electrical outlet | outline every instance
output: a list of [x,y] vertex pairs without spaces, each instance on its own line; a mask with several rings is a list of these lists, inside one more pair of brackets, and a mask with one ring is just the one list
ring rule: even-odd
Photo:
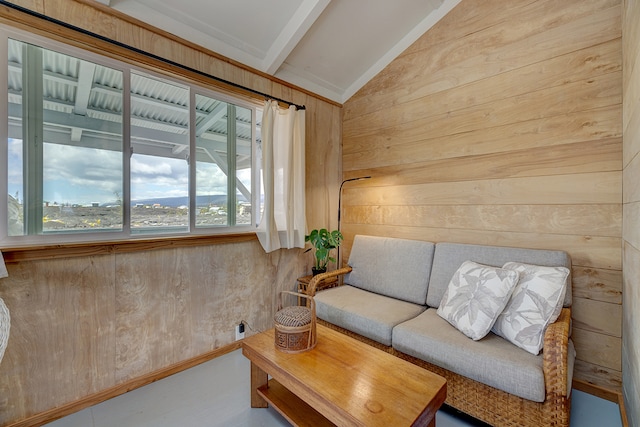
[[243,339],[245,336],[245,331],[244,329],[245,327],[243,323],[239,323],[235,328],[235,341]]

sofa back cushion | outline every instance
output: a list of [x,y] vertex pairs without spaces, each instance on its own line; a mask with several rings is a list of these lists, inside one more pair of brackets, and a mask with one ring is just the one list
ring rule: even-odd
[[355,287],[379,294],[421,305],[425,305],[435,245],[430,242],[384,237],[357,235],[354,240],[348,263],[354,269],[345,276],[345,282]]
[[[567,252],[556,250],[542,250],[466,244],[450,243],[437,243],[435,250],[427,297],[427,306],[438,308],[453,275],[464,261],[472,261],[501,268],[506,262],[520,262],[530,264],[546,266],[563,266],[571,270],[571,260]],[[568,308],[572,302],[571,283],[571,274],[567,278],[567,286],[563,305]]]

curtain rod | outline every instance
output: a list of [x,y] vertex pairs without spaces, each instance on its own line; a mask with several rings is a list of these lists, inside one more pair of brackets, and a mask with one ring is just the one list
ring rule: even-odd
[[0,4],[30,15],[81,33],[98,39],[128,50],[182,69],[214,80],[219,82],[260,96],[266,99],[274,100],[289,105],[293,105],[299,110],[304,110],[306,106],[296,104],[292,102],[272,96],[245,86],[230,81],[173,61],[118,41],[87,30],[45,15],[10,2],[5,0],[0,0]]

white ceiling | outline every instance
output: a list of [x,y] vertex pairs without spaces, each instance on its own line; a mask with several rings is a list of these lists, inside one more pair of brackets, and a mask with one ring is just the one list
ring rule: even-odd
[[461,0],[97,0],[112,8],[239,62],[342,104],[456,5]]

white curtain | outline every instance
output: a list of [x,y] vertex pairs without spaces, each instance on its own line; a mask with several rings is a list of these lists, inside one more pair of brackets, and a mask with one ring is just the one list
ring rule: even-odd
[[262,167],[264,191],[264,209],[261,220],[257,228],[257,234],[260,242],[267,253],[282,248],[302,248],[306,245],[304,239],[306,228],[305,201],[305,111],[292,106],[287,109],[281,109],[276,101],[265,101],[262,124]]

